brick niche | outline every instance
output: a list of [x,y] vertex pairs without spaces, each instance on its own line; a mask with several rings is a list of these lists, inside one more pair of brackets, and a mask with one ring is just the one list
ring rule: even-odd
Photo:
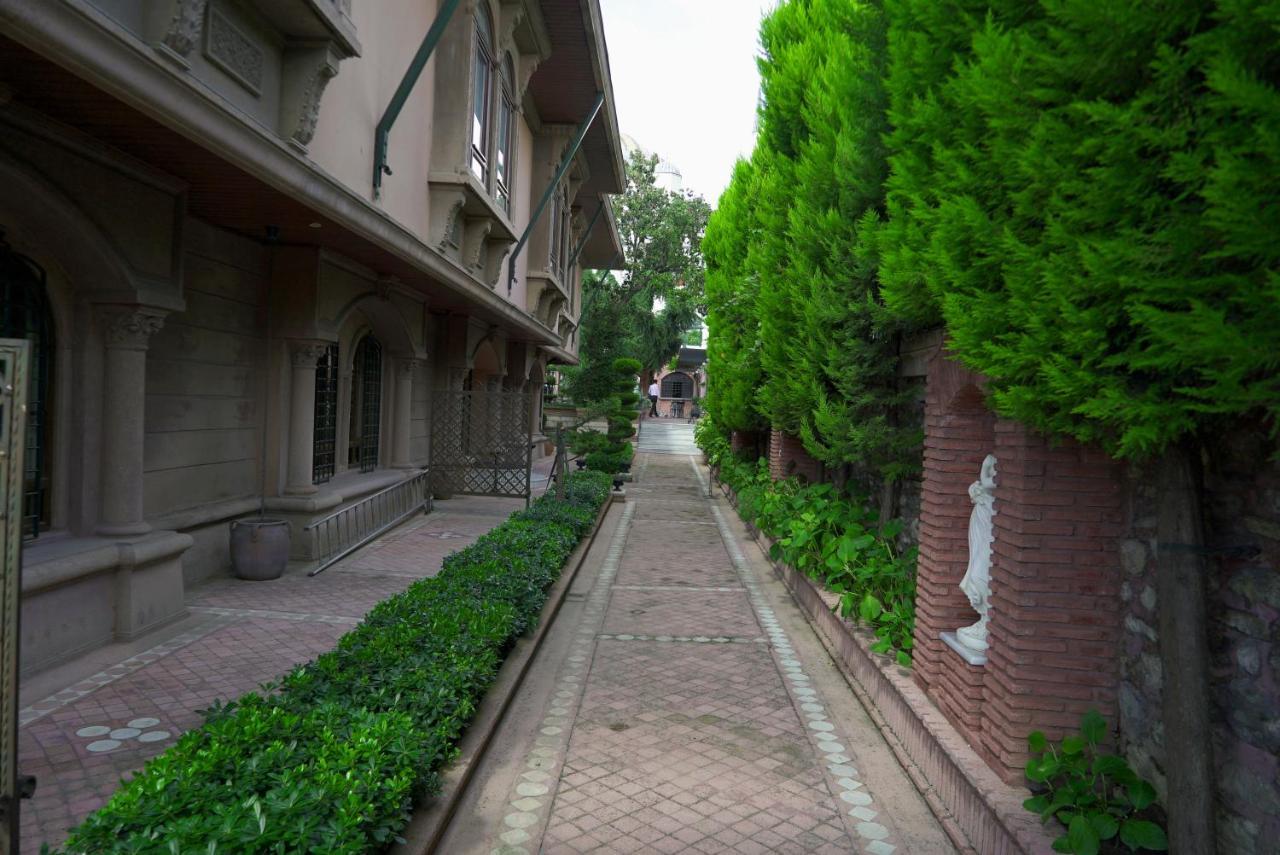
[[770,474],[775,480],[790,477],[800,477],[810,483],[816,483],[822,480],[822,465],[807,453],[800,438],[784,432],[775,427],[771,429],[769,440],[769,460]]
[[[1077,728],[1081,714],[1096,707],[1114,728],[1120,656],[1121,616],[1119,544],[1125,527],[1120,467],[1099,450],[1068,441],[1052,443],[1019,423],[996,419],[984,404],[983,379],[939,354],[930,363],[927,382],[914,674],[917,682],[992,769],[1009,784],[1023,784],[1027,733],[1043,729],[1053,740]],[[972,507],[967,492],[988,452],[998,457],[988,661],[984,666],[971,666],[939,639],[940,632],[971,624],[977,618],[958,586],[968,562],[968,521]]]

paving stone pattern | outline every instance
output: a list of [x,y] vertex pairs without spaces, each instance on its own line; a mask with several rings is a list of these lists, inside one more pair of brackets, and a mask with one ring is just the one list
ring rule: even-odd
[[[640,454],[623,515],[584,607],[533,745],[510,792],[506,815],[489,848],[494,855],[581,853],[894,853],[898,836],[860,779],[861,773],[773,611],[760,592],[740,549],[688,455]],[[652,515],[673,493],[702,499],[684,504],[680,523]]]
[[35,797],[21,806],[21,853],[38,853],[43,842],[55,845],[65,839],[67,830],[107,801],[121,779],[170,746],[181,733],[201,723],[200,710],[251,691],[326,651],[376,603],[437,572],[445,556],[465,546],[525,505],[521,499],[463,498],[438,503],[436,512],[402,526],[314,578],[307,578],[304,567],[272,582],[247,582],[223,577],[190,590],[187,599],[192,616],[176,635],[140,653],[123,657],[97,674],[71,681],[57,693],[34,699],[23,694],[19,736],[20,768],[39,779]]

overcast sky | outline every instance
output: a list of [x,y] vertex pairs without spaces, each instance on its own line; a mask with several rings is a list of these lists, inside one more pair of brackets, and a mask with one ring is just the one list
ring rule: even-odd
[[737,156],[749,156],[754,143],[755,112],[759,80],[756,64],[759,20],[777,0],[601,0],[620,129],[645,149],[673,162],[681,170],[685,187],[704,196],[713,207],[728,181]]

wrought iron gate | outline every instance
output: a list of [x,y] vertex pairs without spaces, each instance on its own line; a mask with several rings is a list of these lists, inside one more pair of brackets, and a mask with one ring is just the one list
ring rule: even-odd
[[25,340],[0,339],[0,559],[3,563],[0,579],[0,855],[13,855],[18,852],[18,807],[20,798],[29,797],[34,782],[30,778],[19,780],[17,765],[17,732],[21,556],[23,529],[24,477],[23,463],[27,420],[26,413],[30,348]]
[[436,495],[472,495],[521,497],[527,500],[531,495],[532,437],[532,395],[521,392],[440,390],[433,393],[432,404],[431,483]]

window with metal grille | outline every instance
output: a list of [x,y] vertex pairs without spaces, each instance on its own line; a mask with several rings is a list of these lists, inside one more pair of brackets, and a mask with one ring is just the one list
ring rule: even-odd
[[47,295],[45,272],[37,263],[11,249],[0,231],[0,337],[25,339],[31,342],[31,363],[28,394],[28,421],[25,434],[23,493],[23,530],[25,539],[35,539],[41,530],[49,526],[51,513],[49,455],[51,432],[48,410],[51,398],[54,346],[53,323]]
[[662,398],[683,399],[692,398],[693,386],[691,378],[683,373],[677,372],[665,376],[661,383],[661,394]]
[[350,431],[348,454],[348,466],[359,466],[360,471],[367,472],[376,469],[378,464],[382,381],[382,356],[380,343],[371,335],[367,335],[360,342],[355,351],[353,362]]
[[313,454],[313,484],[321,484],[329,481],[334,475],[336,463],[336,452],[337,402],[339,357],[338,344],[330,344],[317,364],[315,390]]

